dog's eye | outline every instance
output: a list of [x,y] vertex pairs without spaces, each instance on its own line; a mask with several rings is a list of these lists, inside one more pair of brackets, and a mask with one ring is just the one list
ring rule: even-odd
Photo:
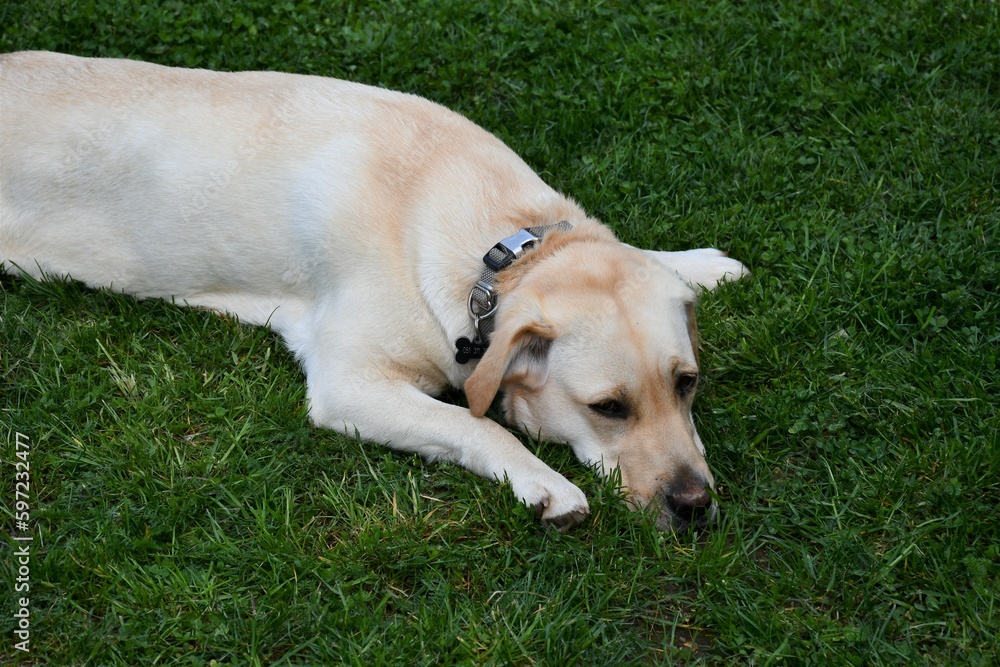
[[698,382],[698,376],[695,374],[684,374],[679,377],[676,384],[676,391],[680,397],[684,398],[691,394]]
[[613,399],[608,399],[589,405],[589,408],[594,412],[604,417],[612,419],[625,419],[628,415],[627,408],[621,401]]

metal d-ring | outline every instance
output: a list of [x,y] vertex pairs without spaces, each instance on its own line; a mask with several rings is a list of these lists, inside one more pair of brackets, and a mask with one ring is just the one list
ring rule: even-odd
[[[473,317],[481,317],[486,318],[491,316],[496,310],[498,306],[498,301],[497,296],[492,286],[481,280],[470,291],[467,305],[469,313]],[[475,299],[475,289],[481,289],[486,294],[486,310],[481,312],[477,312],[475,307],[480,303]]]
[[[480,324],[481,319],[487,319],[493,316],[499,306],[497,296],[491,285],[487,284],[480,280],[470,292],[467,303],[468,311],[473,320],[477,343],[483,340]],[[482,290],[486,295],[487,310],[478,313],[476,309],[478,303],[474,298],[475,291],[477,288]]]

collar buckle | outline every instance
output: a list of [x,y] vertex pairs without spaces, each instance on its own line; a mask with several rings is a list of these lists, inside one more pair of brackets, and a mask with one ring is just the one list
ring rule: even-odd
[[483,263],[497,273],[505,268],[524,255],[525,251],[541,239],[526,229],[521,229],[517,233],[498,242],[483,258]]

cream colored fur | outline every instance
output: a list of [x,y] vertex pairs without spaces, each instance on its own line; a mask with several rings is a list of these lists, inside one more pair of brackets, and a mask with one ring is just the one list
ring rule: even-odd
[[[168,68],[139,62],[26,52],[0,56],[0,260],[7,271],[71,276],[90,285],[225,311],[277,330],[305,368],[310,415],[317,424],[435,459],[453,461],[487,478],[508,479],[517,498],[538,508],[541,518],[566,530],[589,513],[585,495],[482,413],[502,389],[509,421],[532,434],[568,442],[580,458],[608,471],[617,466],[636,506],[655,505],[664,526],[685,522],[677,508],[689,505],[709,517],[703,489],[713,483],[689,409],[695,391],[679,392],[698,373],[691,285],[713,286],[746,273],[740,263],[710,249],[665,254],[637,250],[619,243],[609,230],[548,186],[504,144],[463,117],[416,96],[325,78],[268,72],[226,73]],[[524,227],[549,224],[570,220],[573,232],[552,235],[504,275],[493,343],[479,364],[454,361],[454,340],[472,333],[465,300],[482,267],[481,258],[494,243]],[[465,387],[472,411],[431,398],[449,385]],[[613,397],[629,409],[626,418],[610,417],[594,408]]]

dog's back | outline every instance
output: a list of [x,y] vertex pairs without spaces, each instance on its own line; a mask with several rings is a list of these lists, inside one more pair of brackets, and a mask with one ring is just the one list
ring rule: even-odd
[[[435,243],[418,237],[434,225],[412,223],[424,207],[438,212],[446,201],[457,213],[443,216],[442,224],[458,226],[433,230],[461,249],[467,244],[478,255],[496,234],[487,228],[480,239],[459,226],[479,213],[461,203],[471,190],[504,189],[503,197],[526,189],[552,193],[505,145],[462,117],[422,98],[328,78],[269,72],[226,73],[170,68],[130,60],[86,59],[40,51],[0,55],[0,263],[33,274],[67,274],[92,286],[108,286],[140,296],[168,297],[236,312],[249,321],[264,322],[279,303],[311,298],[315,291],[352,280],[347,268],[413,265],[412,254]],[[491,165],[505,178],[481,184],[482,164]]]

